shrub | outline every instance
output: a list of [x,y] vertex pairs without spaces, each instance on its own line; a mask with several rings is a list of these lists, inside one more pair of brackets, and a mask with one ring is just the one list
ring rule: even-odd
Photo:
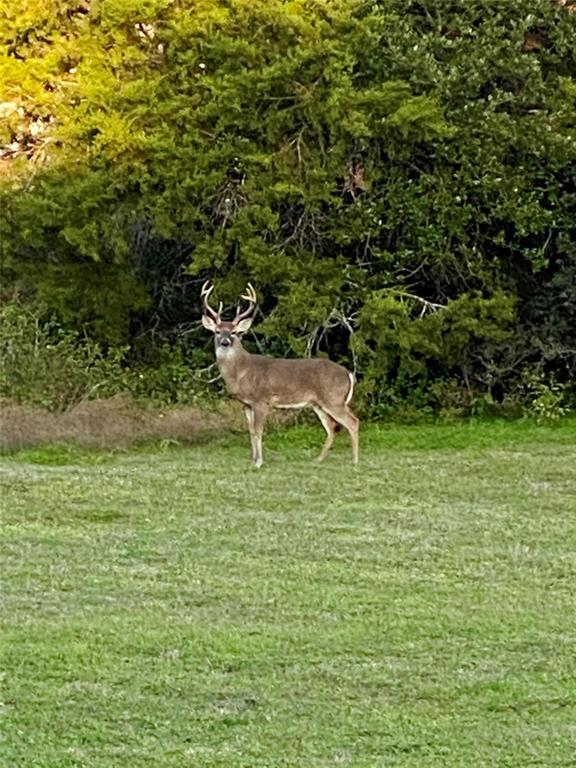
[[86,399],[106,398],[122,393],[129,393],[137,398],[163,404],[195,403],[210,397],[207,384],[186,359],[181,346],[172,348],[162,347],[157,351],[156,358],[146,365],[130,365],[129,346],[105,347],[88,336],[64,328],[47,313],[46,308],[12,303],[0,308],[0,398],[38,405],[53,411],[62,411]]

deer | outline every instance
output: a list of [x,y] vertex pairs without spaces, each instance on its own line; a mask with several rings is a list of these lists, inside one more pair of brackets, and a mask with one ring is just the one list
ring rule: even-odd
[[306,358],[286,359],[250,353],[243,347],[242,337],[251,328],[258,299],[255,289],[249,282],[246,291],[241,297],[249,305],[243,310],[239,302],[233,320],[222,320],[222,301],[217,310],[210,306],[209,298],[215,286],[207,280],[200,291],[203,303],[202,326],[213,334],[217,366],[229,392],[243,406],[249,431],[253,463],[257,469],[263,465],[262,441],[264,429],[270,409],[299,409],[311,406],[326,431],[326,438],[316,462],[321,462],[325,459],[341,426],[350,434],[353,464],[357,464],[359,456],[359,420],[350,407],[356,377],[344,367],[326,358]]

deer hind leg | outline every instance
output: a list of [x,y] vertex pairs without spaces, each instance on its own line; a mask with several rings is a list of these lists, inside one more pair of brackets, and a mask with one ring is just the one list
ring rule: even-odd
[[321,451],[316,460],[319,463],[325,459],[333,443],[338,424],[328,413],[318,406],[311,406],[321,422],[327,434],[326,439]]
[[350,435],[352,448],[352,462],[357,465],[359,456],[359,420],[351,410],[347,404],[325,407],[323,408],[333,420],[340,424],[347,430]]

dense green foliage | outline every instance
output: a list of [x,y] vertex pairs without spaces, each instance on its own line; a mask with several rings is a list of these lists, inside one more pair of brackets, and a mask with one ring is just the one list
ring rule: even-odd
[[188,404],[200,401],[206,406],[214,395],[214,387],[209,383],[213,375],[210,368],[204,369],[193,366],[201,360],[200,354],[189,354],[180,343],[160,345],[154,350],[154,362],[132,359],[129,345],[106,345],[76,330],[66,329],[55,321],[46,319],[46,308],[33,305],[23,307],[16,302],[0,308],[0,399],[32,404],[54,412],[64,411],[84,400],[107,398],[122,394],[131,395],[134,400],[155,405]]
[[432,0],[332,1],[232,0],[228,1],[106,0],[68,3],[27,1],[24,6],[3,2],[5,56],[0,61],[10,111],[1,140],[14,147],[4,158],[2,245],[6,297],[39,298],[65,328],[79,328],[99,343],[130,346],[128,361],[153,360],[157,345],[179,339],[198,361],[210,359],[210,345],[198,325],[198,288],[206,277],[216,280],[221,298],[233,301],[249,279],[262,297],[262,346],[276,354],[326,353],[357,368],[365,409],[379,415],[406,409],[449,407],[461,413],[485,409],[495,399],[521,400],[538,386],[570,402],[576,357],[576,15],[568,5],[550,0]]

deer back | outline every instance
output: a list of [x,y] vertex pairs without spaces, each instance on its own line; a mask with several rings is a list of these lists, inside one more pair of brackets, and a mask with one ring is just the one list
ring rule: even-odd
[[349,401],[353,384],[352,375],[342,366],[327,359],[279,359],[266,356],[251,354],[242,349],[243,354],[230,355],[229,359],[219,358],[218,364],[230,393],[246,404],[262,402],[278,408],[302,407],[306,405],[343,404]]

